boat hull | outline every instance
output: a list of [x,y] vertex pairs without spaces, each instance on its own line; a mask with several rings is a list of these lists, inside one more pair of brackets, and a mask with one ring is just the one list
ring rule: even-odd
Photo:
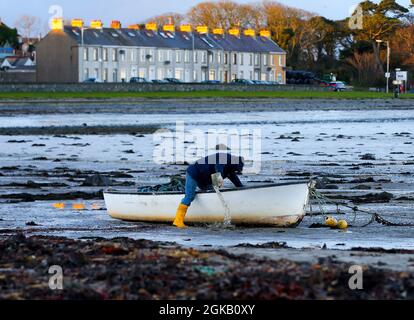
[[[232,223],[236,225],[249,225],[283,227],[293,227],[298,225],[305,216],[305,209],[309,199],[309,183],[296,183],[294,184],[282,184],[222,191],[223,197],[230,209]],[[179,193],[161,193],[147,194],[132,192],[107,190],[104,194],[105,201],[108,212],[111,217],[118,219],[130,221],[157,222],[170,223],[174,220],[176,208],[184,196]],[[209,223],[224,222],[224,208],[216,193],[212,192],[199,192],[188,210],[185,220],[186,223]]]

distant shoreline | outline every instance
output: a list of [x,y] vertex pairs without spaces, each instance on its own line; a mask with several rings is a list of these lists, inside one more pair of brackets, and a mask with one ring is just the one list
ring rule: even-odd
[[[79,92],[47,92],[39,91],[25,92],[21,91],[7,92],[0,92],[0,104],[6,103],[19,102],[33,103],[42,102],[68,102],[66,103],[77,102],[87,103],[108,102],[129,102],[138,99],[143,100],[164,99],[168,100],[173,99],[223,99],[221,100],[234,99],[247,100],[254,99],[258,100],[265,99],[308,99],[349,100],[373,99],[386,100],[393,100],[393,94],[363,91],[341,92],[315,91],[254,91],[245,89],[247,90],[231,91],[208,90],[202,91],[166,91],[130,92],[117,92],[105,91],[89,92],[80,90]],[[414,99],[414,94],[402,94],[400,100],[410,99]]]
[[86,113],[90,114],[103,113],[141,114],[190,113],[217,113],[250,112],[296,111],[365,110],[387,110],[410,109],[414,108],[414,101],[410,99],[313,99],[273,98],[219,98],[214,98],[124,98],[102,99],[58,99],[0,100],[0,115],[5,116],[24,114],[63,114]]

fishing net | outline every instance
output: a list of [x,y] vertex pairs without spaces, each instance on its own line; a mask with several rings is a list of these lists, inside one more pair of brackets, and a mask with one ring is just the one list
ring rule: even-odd
[[184,177],[180,175],[175,175],[171,177],[170,178],[170,182],[165,184],[161,184],[153,186],[143,186],[138,188],[137,191],[143,193],[164,192],[185,192],[185,177]]

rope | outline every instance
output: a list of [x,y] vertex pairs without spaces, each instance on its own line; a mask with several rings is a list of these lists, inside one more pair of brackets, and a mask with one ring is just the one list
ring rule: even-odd
[[356,206],[352,206],[342,203],[333,200],[325,196],[319,192],[315,188],[311,188],[310,193],[312,197],[316,200],[323,216],[326,217],[326,215],[322,207],[328,203],[336,205],[337,209],[337,213],[340,213],[339,208],[342,207],[347,208],[352,210],[354,214],[353,221],[352,223],[354,224],[356,220],[357,212],[365,213],[371,215],[371,220],[366,224],[358,227],[365,227],[373,223],[374,221],[385,226],[394,226],[409,227],[413,227],[414,223],[397,223],[387,220],[380,215],[376,212],[369,211],[365,209],[361,209]]

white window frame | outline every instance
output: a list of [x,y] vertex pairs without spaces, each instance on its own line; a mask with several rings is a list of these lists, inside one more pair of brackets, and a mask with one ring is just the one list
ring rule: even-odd
[[109,48],[103,48],[103,61],[108,61],[109,56],[108,49]]
[[182,50],[176,50],[175,54],[176,56],[176,63],[181,63],[182,61]]

